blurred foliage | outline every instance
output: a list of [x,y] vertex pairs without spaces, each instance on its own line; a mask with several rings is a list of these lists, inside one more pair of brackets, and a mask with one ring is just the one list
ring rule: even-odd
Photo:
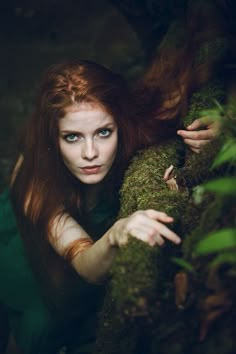
[[[201,185],[202,194],[201,198],[204,199],[205,193],[210,192],[225,205],[232,206],[232,210],[236,204],[236,178],[235,174],[236,170],[236,101],[232,101],[227,107],[222,107],[219,103],[215,109],[206,112],[210,118],[217,120],[221,125],[221,133],[223,137],[222,147],[214,159],[212,166],[212,170],[223,166],[226,172],[226,176],[214,179]],[[198,256],[211,254],[215,255],[211,263],[215,266],[219,263],[226,262],[229,260],[230,264],[236,266],[236,214],[233,214],[232,227],[228,227],[222,228],[204,236],[202,240],[196,245],[195,252]],[[225,251],[227,255],[222,256]],[[219,258],[219,253],[221,253]]]

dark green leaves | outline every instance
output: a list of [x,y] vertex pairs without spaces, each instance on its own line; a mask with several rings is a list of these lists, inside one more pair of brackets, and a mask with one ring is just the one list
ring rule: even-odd
[[223,146],[221,150],[216,157],[213,163],[212,168],[218,167],[219,166],[223,164],[223,163],[236,161],[236,139],[228,139],[224,145]]
[[209,182],[208,182],[201,186],[204,190],[218,194],[229,195],[236,195],[236,177],[226,177],[222,178],[219,178]]
[[198,255],[204,255],[212,253],[216,253],[221,252],[228,249],[236,247],[236,229],[234,228],[225,228],[207,235],[204,239],[199,242],[194,252]]

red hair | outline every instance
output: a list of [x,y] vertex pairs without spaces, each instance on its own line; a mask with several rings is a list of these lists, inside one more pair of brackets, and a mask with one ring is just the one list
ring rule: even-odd
[[134,128],[135,120],[135,115],[131,115],[133,102],[131,93],[125,80],[119,75],[100,65],[87,61],[76,61],[78,62],[67,63],[51,66],[45,74],[38,97],[35,111],[27,128],[23,154],[24,158],[12,187],[12,192],[17,212],[27,217],[32,224],[38,227],[47,236],[50,224],[58,212],[65,211],[71,212],[77,210],[80,199],[80,183],[66,168],[61,157],[58,140],[59,135],[58,120],[65,115],[65,110],[74,103],[87,102],[98,104],[113,116],[118,126],[118,153],[110,173],[110,182],[111,188],[119,188],[125,167],[126,167],[130,157],[136,146],[136,141]]
[[[136,90],[142,104],[141,108],[141,116],[146,119],[143,123],[145,127],[151,143],[165,139],[172,134],[175,135],[176,130],[181,122],[181,117],[186,114],[190,95],[197,89],[201,87],[214,77],[219,74],[225,64],[228,54],[227,48],[229,37],[225,20],[220,4],[217,2],[204,2],[200,1],[195,3],[191,2],[185,17],[171,26],[166,36],[157,51],[151,63],[143,76],[136,85]],[[222,49],[217,50],[216,48],[222,44]]]

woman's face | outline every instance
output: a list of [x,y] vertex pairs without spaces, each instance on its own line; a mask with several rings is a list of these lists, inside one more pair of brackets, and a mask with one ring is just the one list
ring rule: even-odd
[[102,181],[112,167],[117,152],[118,138],[118,128],[114,118],[98,105],[90,103],[83,102],[69,107],[64,117],[59,120],[59,145],[62,158],[69,171],[84,184],[96,184]]

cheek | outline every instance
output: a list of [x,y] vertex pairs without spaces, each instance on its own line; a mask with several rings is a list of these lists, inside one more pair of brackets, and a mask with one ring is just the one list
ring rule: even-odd
[[60,146],[60,151],[63,161],[68,163],[73,164],[74,161],[76,161],[76,157],[78,157],[78,153],[76,149],[71,146],[66,145],[62,144]]
[[109,154],[109,159],[113,161],[115,158],[117,153],[118,141],[117,136],[112,142],[107,149],[107,153]]

